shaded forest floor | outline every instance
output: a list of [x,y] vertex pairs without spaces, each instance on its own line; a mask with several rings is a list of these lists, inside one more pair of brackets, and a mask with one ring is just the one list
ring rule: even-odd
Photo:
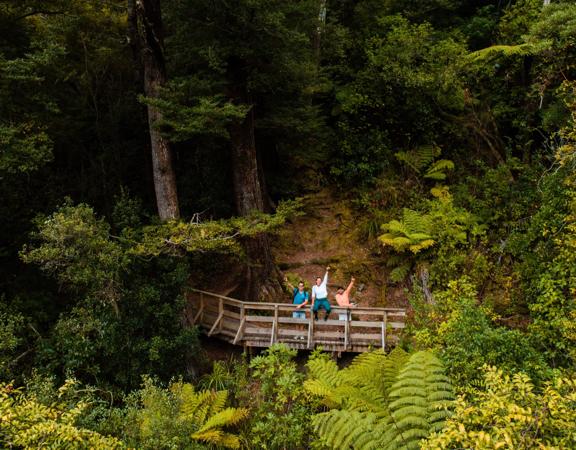
[[329,282],[329,293],[331,302],[338,286],[347,286],[352,275],[356,277],[356,288],[353,292],[353,298],[359,305],[371,306],[404,307],[408,305],[404,287],[395,286],[387,282],[389,269],[385,265],[385,260],[360,241],[358,230],[360,220],[350,206],[348,201],[336,198],[328,189],[305,196],[304,215],[293,220],[285,226],[273,240],[273,252],[277,264],[285,274],[294,275],[303,280],[308,288],[312,286],[316,276],[323,276],[326,265],[332,266]]

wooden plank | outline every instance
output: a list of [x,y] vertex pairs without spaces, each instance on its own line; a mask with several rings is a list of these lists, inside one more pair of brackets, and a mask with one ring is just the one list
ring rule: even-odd
[[223,315],[223,319],[222,319],[220,328],[222,329],[226,329],[233,330],[235,334],[236,332],[240,322],[239,320],[235,320],[229,319],[224,316]]
[[305,337],[307,336],[307,331],[299,330],[285,330],[281,329],[279,330],[278,331],[278,338],[288,338],[296,336],[300,336]]
[[224,310],[224,314],[227,318],[228,317],[240,320],[241,319],[241,315],[240,313],[236,313],[226,309]]
[[334,339],[341,339],[343,344],[345,335],[343,331],[323,331],[315,330],[314,337],[315,341],[323,338]]
[[381,326],[382,321],[367,321],[353,320],[350,322],[350,326],[354,328],[378,328],[378,330]]
[[351,333],[351,339],[353,342],[362,341],[375,341],[376,343],[380,343],[381,339],[381,333]]
[[280,324],[287,324],[304,325],[308,324],[308,319],[304,319],[288,317],[279,317],[278,321],[279,321]]
[[344,321],[337,320],[331,319],[325,321],[325,320],[322,319],[320,320],[315,321],[315,326],[318,327],[322,327],[331,326],[344,329]]
[[271,323],[274,321],[274,317],[270,316],[263,316],[245,315],[247,322],[269,323]]
[[248,322],[245,325],[245,330],[244,332],[245,336],[252,335],[257,335],[270,336],[270,333],[271,329],[269,328],[262,328],[252,327],[248,326]]

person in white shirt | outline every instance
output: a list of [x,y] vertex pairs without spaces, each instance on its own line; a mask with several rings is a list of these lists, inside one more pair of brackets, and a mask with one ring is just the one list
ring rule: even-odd
[[[337,303],[340,307],[344,307],[349,308],[356,305],[350,302],[350,292],[353,287],[355,282],[355,278],[353,276],[347,288],[345,289],[342,287],[338,287],[335,297]],[[339,320],[347,320],[349,312],[348,311],[345,313],[339,313]]]
[[323,278],[319,277],[316,278],[316,283],[312,289],[312,308],[315,320],[318,320],[318,310],[321,308],[325,310],[325,314],[324,319],[326,321],[331,311],[331,307],[328,299],[327,284],[330,267],[327,267],[325,274]]

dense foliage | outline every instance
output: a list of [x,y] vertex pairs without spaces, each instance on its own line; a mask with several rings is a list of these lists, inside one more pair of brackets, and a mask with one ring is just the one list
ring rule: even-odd
[[[0,447],[15,448],[399,448],[575,448],[576,280],[576,4],[567,0],[393,0],[238,0],[7,0],[0,2],[0,418]],[[355,219],[348,236],[362,244],[364,261],[335,261],[335,265],[371,266],[371,283],[409,310],[405,332],[393,353],[367,352],[342,369],[324,353],[314,352],[303,366],[302,355],[278,345],[257,356],[210,364],[211,355],[187,314],[187,286],[218,286],[237,297],[272,296],[282,278],[272,254],[269,234],[280,232],[302,213],[304,195],[311,199],[321,191],[350,208]],[[171,216],[163,214],[162,195],[176,205]]]

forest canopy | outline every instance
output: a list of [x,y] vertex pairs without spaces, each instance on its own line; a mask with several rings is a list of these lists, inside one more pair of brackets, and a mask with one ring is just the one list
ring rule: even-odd
[[[288,448],[425,448],[576,448],[576,4],[567,0],[236,0],[2,0],[0,7],[0,448]],[[404,330],[391,349],[371,351],[336,361],[320,348],[300,352],[278,344],[253,355],[208,337],[190,319],[190,288],[201,288],[245,301],[291,303],[300,280],[307,291],[328,264],[332,266],[329,302],[337,286],[352,278],[351,293],[363,307],[397,307],[407,310]]]

